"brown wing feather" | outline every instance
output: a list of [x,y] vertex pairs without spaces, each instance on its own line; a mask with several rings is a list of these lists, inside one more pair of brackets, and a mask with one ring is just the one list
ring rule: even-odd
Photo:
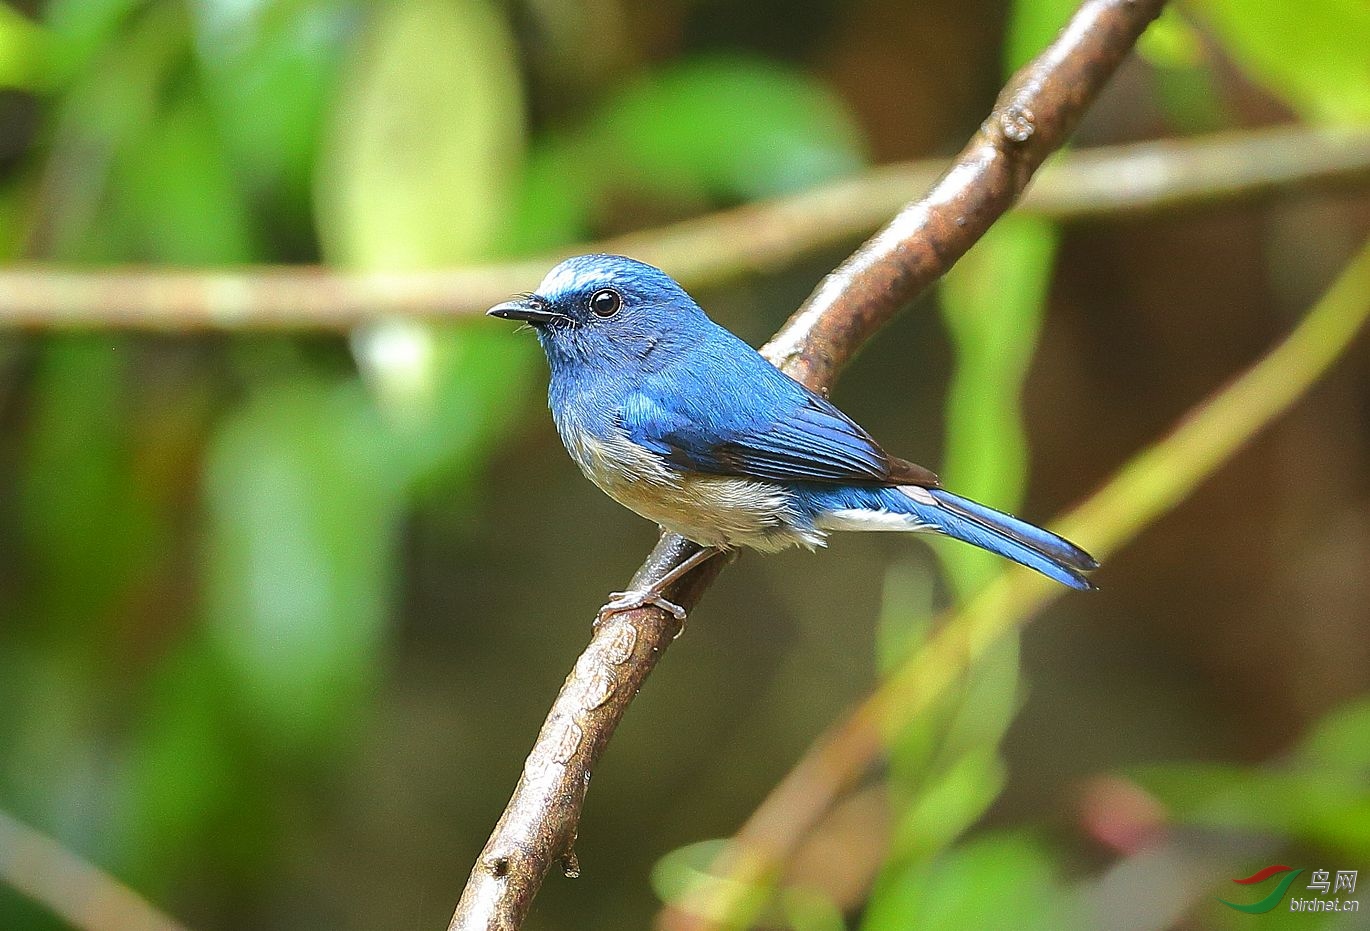
[[889,456],[889,479],[891,484],[898,485],[912,485],[931,488],[940,487],[940,480],[934,472],[924,467],[896,457]]

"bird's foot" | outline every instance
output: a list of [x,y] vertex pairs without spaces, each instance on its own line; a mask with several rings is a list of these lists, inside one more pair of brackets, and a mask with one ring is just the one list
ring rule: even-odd
[[683,627],[687,614],[684,608],[666,598],[660,592],[649,590],[643,591],[633,591],[613,592],[610,596],[611,600],[599,610],[594,623],[595,630],[613,615],[649,606],[655,606],[670,613]]
[[656,606],[669,613],[680,623],[673,639],[677,639],[684,632],[687,613],[683,607],[667,599],[663,593],[679,579],[704,562],[719,554],[721,549],[706,547],[698,550],[667,572],[647,589],[611,593],[611,600],[601,608],[592,626],[595,631],[612,615],[649,606]]

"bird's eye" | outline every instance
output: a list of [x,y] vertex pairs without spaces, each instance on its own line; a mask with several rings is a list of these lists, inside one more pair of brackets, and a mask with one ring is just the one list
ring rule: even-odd
[[606,288],[595,292],[589,300],[589,306],[593,313],[602,318],[611,317],[619,311],[622,305],[621,295],[615,290]]

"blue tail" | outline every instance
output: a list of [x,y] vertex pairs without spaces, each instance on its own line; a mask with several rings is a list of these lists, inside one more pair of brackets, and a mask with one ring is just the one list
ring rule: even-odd
[[1095,588],[1083,573],[1098,568],[1098,562],[1080,547],[1057,535],[1007,514],[941,489],[928,489],[929,495],[937,501],[936,505],[921,503],[900,492],[906,507],[920,519],[945,534],[1015,561],[1077,590],[1087,590]]
[[[829,486],[809,488],[803,493],[805,502],[822,516],[817,521],[823,529],[936,531],[1018,562],[1072,588],[1085,591],[1094,588],[1084,574],[1098,567],[1097,561],[1081,548],[1057,535],[1002,512],[938,488]],[[895,515],[907,517],[903,523]]]
[[1084,574],[1098,567],[1098,562],[1086,552],[1064,538],[1012,516],[939,488],[850,486],[795,483],[796,502],[811,516],[817,528],[823,530],[889,531],[937,531],[1022,564],[1072,588],[1084,591],[1095,588]]

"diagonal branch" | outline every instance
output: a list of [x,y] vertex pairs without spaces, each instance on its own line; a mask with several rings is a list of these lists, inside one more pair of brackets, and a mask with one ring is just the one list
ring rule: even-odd
[[[382,317],[454,318],[476,314],[523,288],[566,255],[599,252],[628,254],[667,269],[688,289],[719,285],[782,267],[801,257],[858,241],[904,205],[911,192],[928,189],[948,166],[944,159],[879,167],[857,177],[780,199],[764,201],[600,242],[582,244],[539,259],[424,272],[353,273],[310,266],[263,266],[229,270],[137,267],[95,269],[37,265],[0,269],[0,325],[39,328],[121,328],[181,332],[205,330],[343,330]],[[1360,186],[1370,183],[1370,129],[1343,130],[1292,125],[1080,150],[1063,155],[1045,167],[1016,209],[1062,221],[1171,211],[1222,202],[1260,198],[1295,189]]]
[[49,837],[0,812],[0,880],[32,900],[45,906],[73,928],[82,931],[186,931],[182,925],[160,911],[134,891],[93,864],[68,850]]
[[1085,1],[1050,47],[1017,73],[1002,91],[991,114],[932,190],[902,212],[829,275],[763,351],[780,368],[810,386],[828,386],[840,368],[870,336],[953,265],[1023,193],[1037,167],[1061,146],[1151,19],[1158,15],[1165,0]]
[[[822,283],[764,350],[770,360],[811,387],[822,391],[863,343],[947,269],[1016,201],[1043,160],[1062,144],[1149,23],[1160,12],[1165,0],[1085,0],[1055,42],[1011,79],[985,123],[925,198],[910,205]],[[635,693],[679,629],[676,620],[656,608],[617,614],[598,629],[556,698],[511,799],[473,869],[448,931],[511,930],[520,927],[546,874],[558,860],[570,875],[578,871],[572,846],[590,774]],[[694,551],[694,545],[668,533],[635,576],[634,587],[650,584]],[[689,610],[722,566],[713,559],[681,581],[667,596]]]
[[[716,876],[661,912],[658,931],[699,931],[732,926],[741,911],[761,900],[756,891],[777,878],[824,815],[873,768],[885,753],[888,737],[922,715],[996,643],[1066,591],[1030,572],[1009,568],[965,605],[935,623],[936,633],[842,721],[816,742],[748,819],[714,869]],[[1294,331],[1252,367],[1189,411],[1170,434],[1135,456],[1104,486],[1053,525],[1072,538],[1088,539],[1093,552],[1105,558],[1175,506],[1265,426],[1289,409],[1351,345],[1370,318],[1370,246],[1368,242]]]

